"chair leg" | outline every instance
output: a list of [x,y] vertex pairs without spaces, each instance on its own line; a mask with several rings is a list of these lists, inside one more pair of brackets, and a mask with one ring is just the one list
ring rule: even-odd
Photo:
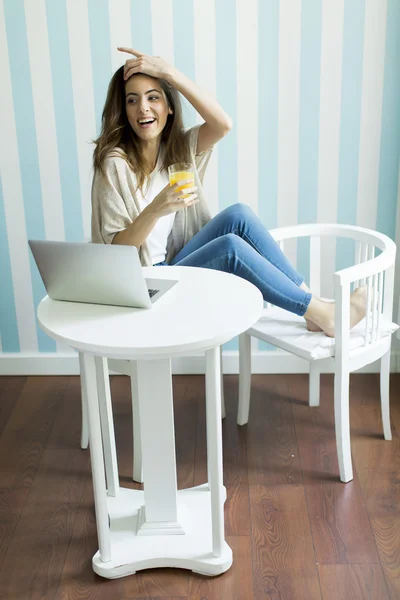
[[340,478],[342,482],[348,482],[353,479],[352,459],[351,455],[350,432],[349,409],[349,371],[340,368],[335,371],[334,392],[335,433],[336,437],[337,453],[339,466]]
[[132,408],[133,430],[133,480],[139,483],[143,483],[144,479],[143,475],[142,454],[141,427],[140,427],[139,396],[138,386],[137,365],[136,361],[130,361],[130,374],[131,386]]
[[315,361],[310,361],[309,366],[309,407],[315,407],[319,406],[320,402],[320,374],[319,369]]
[[87,408],[87,386],[85,368],[84,369],[83,353],[80,352],[79,355],[80,379],[81,389],[81,412],[82,416],[81,431],[81,449],[88,449],[89,439],[88,419]]
[[381,359],[380,378],[381,409],[384,436],[385,440],[391,440],[392,438],[390,419],[389,385],[390,377],[390,347],[389,350],[385,353]]
[[251,336],[245,332],[239,336],[239,397],[237,421],[238,425],[243,425],[248,423],[250,402],[251,374]]
[[224,395],[223,371],[223,359],[222,344],[220,347],[220,372],[221,378],[220,376],[221,386],[221,417],[223,420],[226,416],[225,400]]

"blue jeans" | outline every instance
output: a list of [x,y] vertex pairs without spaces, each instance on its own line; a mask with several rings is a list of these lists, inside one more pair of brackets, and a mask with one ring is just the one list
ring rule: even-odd
[[298,315],[303,316],[313,295],[299,288],[304,280],[291,265],[277,244],[258,218],[246,204],[237,203],[221,211],[198,232],[182,249],[169,264],[183,266],[203,267],[232,273],[253,283],[262,293],[264,300]]

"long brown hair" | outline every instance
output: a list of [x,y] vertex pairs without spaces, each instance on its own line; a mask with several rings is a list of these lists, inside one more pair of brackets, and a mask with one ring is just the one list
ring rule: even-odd
[[[104,173],[104,160],[117,148],[121,151],[117,154],[124,158],[136,175],[138,188],[141,189],[148,174],[141,152],[139,140],[130,125],[126,114],[125,99],[125,84],[122,66],[114,73],[109,85],[105,105],[103,110],[101,132],[98,138],[93,141],[96,145],[93,156],[94,169]],[[166,96],[167,102],[173,113],[168,115],[166,124],[162,132],[161,143],[163,147],[163,168],[167,168],[171,164],[190,161],[188,144],[183,133],[183,126],[182,109],[178,91],[169,84],[166,80],[158,79],[159,84]]]

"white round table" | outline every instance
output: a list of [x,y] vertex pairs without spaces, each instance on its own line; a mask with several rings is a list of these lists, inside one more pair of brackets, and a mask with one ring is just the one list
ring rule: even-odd
[[[103,577],[114,578],[132,574],[141,569],[157,567],[179,567],[210,575],[217,575],[227,570],[232,563],[232,553],[224,538],[223,506],[226,496],[222,478],[221,396],[220,379],[220,345],[245,331],[259,319],[263,309],[263,299],[259,289],[237,276],[214,270],[189,267],[144,267],[145,277],[179,279],[178,283],[154,304],[151,309],[144,309],[55,301],[46,296],[38,306],[38,320],[43,330],[51,337],[67,344],[82,353],[85,372],[91,460],[99,549],[92,561],[94,571]],[[208,483],[191,489],[177,490],[171,366],[171,358],[206,351],[206,408]],[[119,487],[117,468],[107,461],[107,453],[103,454],[103,443],[109,443],[116,466],[115,443],[110,403],[107,411],[102,404],[104,396],[104,382],[107,375],[107,358],[136,360],[139,426],[141,435],[143,468],[145,479],[143,492]]]

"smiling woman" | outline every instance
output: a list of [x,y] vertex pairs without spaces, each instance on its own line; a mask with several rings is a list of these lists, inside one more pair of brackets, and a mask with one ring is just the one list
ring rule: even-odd
[[[128,48],[118,49],[133,56],[112,76],[102,117],[102,129],[94,153],[94,177],[92,191],[92,242],[136,245],[143,265],[181,265],[215,269],[233,273],[258,286],[266,301],[304,317],[310,330],[324,332],[332,337],[334,330],[334,304],[323,302],[313,295],[255,214],[244,204],[233,204],[212,219],[203,192],[202,181],[213,147],[232,127],[231,120],[214,98],[161,58],[149,56]],[[203,124],[184,131],[179,91],[205,120]],[[170,186],[168,179],[168,167],[177,163],[189,163],[195,180],[182,180]],[[351,298],[351,327],[365,315],[365,291],[356,289]]]

